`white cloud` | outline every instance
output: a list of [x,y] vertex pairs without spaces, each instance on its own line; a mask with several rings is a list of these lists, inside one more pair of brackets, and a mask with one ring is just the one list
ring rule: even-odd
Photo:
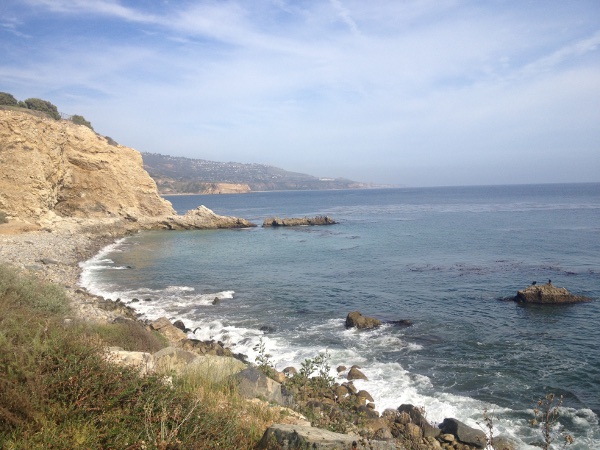
[[[442,173],[451,182],[447,167],[463,167],[452,184],[460,184],[469,166],[477,164],[482,174],[484,165],[530,164],[554,148],[543,164],[556,164],[569,139],[583,166],[600,168],[588,149],[598,144],[598,115],[593,105],[600,99],[597,21],[568,8],[552,13],[530,5],[531,10],[500,3],[419,0],[402,2],[343,0],[304,2],[278,0],[250,2],[220,1],[154,3],[152,11],[134,2],[103,0],[29,0],[28,4],[63,23],[94,20],[94,27],[75,39],[57,29],[49,42],[32,33],[32,46],[10,41],[11,54],[22,51],[22,61],[0,62],[0,77],[23,92],[36,88],[36,97],[46,93],[67,112],[82,113],[102,132],[138,149],[215,159],[270,163],[316,174],[403,183],[412,174],[403,167],[414,167],[420,184],[436,184]],[[25,30],[30,16],[24,13],[11,28],[11,34]]]

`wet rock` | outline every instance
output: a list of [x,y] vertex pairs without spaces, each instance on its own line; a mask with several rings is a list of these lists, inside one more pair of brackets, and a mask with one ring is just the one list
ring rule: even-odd
[[359,370],[358,366],[352,366],[347,376],[348,381],[349,380],[354,380],[358,379],[367,380],[369,379]]
[[331,225],[336,223],[333,219],[327,216],[317,216],[313,218],[285,218],[273,217],[265,219],[263,223],[263,227],[278,227],[295,226],[318,225]]
[[355,327],[359,329],[367,329],[374,328],[380,326],[382,322],[375,318],[364,316],[358,311],[353,311],[348,314],[346,320],[345,324],[346,328],[350,328]]
[[486,436],[484,432],[470,427],[456,419],[450,418],[446,418],[439,427],[444,434],[450,434],[454,436],[462,443],[468,444],[480,448],[485,448],[486,444]]
[[173,322],[173,326],[185,332],[186,330],[185,324],[180,320],[175,320],[177,321]]

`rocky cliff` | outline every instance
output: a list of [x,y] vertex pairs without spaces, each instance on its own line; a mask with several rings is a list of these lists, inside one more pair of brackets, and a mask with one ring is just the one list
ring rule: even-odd
[[[209,210],[195,211],[194,217],[177,216],[170,203],[159,196],[155,182],[144,169],[141,154],[133,149],[112,143],[87,127],[63,120],[59,121],[16,111],[0,110],[0,210],[12,220],[42,226],[62,218],[97,219],[110,218],[136,224],[132,227],[192,228],[199,227],[218,227],[220,217]],[[227,224],[238,227],[251,225],[246,222],[228,218]]]

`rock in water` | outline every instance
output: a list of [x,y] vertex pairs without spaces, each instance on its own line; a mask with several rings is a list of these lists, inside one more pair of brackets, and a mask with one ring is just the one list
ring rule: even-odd
[[572,294],[565,288],[560,288],[549,283],[542,285],[532,285],[518,292],[514,300],[518,302],[540,304],[565,304],[582,302],[591,300],[590,298],[582,296],[577,296]]
[[359,329],[367,329],[374,328],[380,326],[382,322],[375,318],[364,316],[358,311],[353,311],[348,314],[346,320],[345,324],[346,328],[355,327]]

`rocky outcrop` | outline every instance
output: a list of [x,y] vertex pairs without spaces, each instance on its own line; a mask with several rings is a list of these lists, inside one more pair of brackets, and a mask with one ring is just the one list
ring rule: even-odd
[[331,218],[327,216],[317,216],[313,218],[285,218],[273,217],[265,219],[263,223],[263,227],[284,227],[297,226],[320,225],[330,225],[338,223]]
[[171,204],[159,196],[154,182],[143,168],[141,154],[130,148],[118,145],[112,145],[104,138],[85,126],[75,124],[69,121],[57,121],[20,112],[0,110],[0,209],[13,217],[35,221],[49,214],[67,217],[91,218],[120,217],[132,220],[142,217],[152,217],[175,214]]
[[88,127],[63,120],[58,121],[17,111],[0,110],[0,211],[8,217],[9,221],[23,223],[23,228],[34,226],[41,228],[55,229],[69,219],[106,224],[109,220],[117,226],[117,222],[123,222],[128,230],[152,228],[177,229],[232,228],[254,226],[243,219],[219,216],[204,206],[179,217],[170,203],[158,195],[156,184],[143,167],[141,154],[136,150],[117,144],[113,141],[97,134]]
[[179,216],[170,216],[164,219],[162,223],[167,229],[207,229],[230,228],[242,228],[255,227],[256,225],[244,219],[234,217],[217,215],[212,211],[204,206],[200,206],[195,209],[187,212],[186,214]]
[[449,434],[455,437],[462,443],[470,445],[479,448],[486,448],[486,436],[483,431],[474,429],[455,419],[451,418],[446,418],[439,427],[443,434]]
[[532,285],[522,290],[518,291],[514,299],[517,302],[541,304],[565,304],[583,302],[592,300],[590,298],[571,294],[566,288],[562,287],[560,288],[555,286],[549,282],[549,283],[542,285]]
[[259,449],[275,450],[318,449],[346,450],[351,449],[388,450],[395,450],[396,446],[393,442],[363,439],[359,436],[353,436],[307,426],[276,424],[267,429],[258,445]]
[[345,324],[346,328],[350,328],[355,327],[359,329],[367,329],[374,328],[380,326],[382,322],[378,319],[370,317],[364,316],[358,311],[353,311],[348,314],[346,318]]
[[283,406],[291,401],[282,391],[281,384],[268,377],[264,373],[253,367],[248,367],[235,376],[239,384],[239,390],[241,397],[252,398],[263,398],[270,402],[276,403]]

